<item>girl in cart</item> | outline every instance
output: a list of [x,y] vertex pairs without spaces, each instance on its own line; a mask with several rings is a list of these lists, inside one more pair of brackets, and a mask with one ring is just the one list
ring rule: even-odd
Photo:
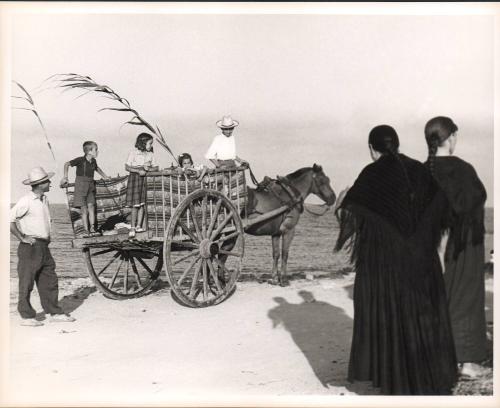
[[203,165],[195,165],[191,156],[189,153],[182,153],[178,158],[179,169],[178,167],[179,173],[184,174],[188,177],[196,178],[196,181],[201,182],[207,171],[207,167]]
[[144,212],[144,208],[146,201],[146,191],[145,178],[147,171],[158,170],[153,153],[153,136],[147,133],[142,133],[137,136],[135,145],[135,149],[130,152],[125,165],[125,169],[130,173],[127,186],[125,206],[132,208],[131,219],[131,227],[129,236],[134,237],[136,232],[144,232],[143,224]]

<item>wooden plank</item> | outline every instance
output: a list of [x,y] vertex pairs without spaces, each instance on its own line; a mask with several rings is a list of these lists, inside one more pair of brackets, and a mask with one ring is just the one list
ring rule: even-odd
[[[72,244],[73,248],[84,248],[85,246],[97,244],[114,243],[124,242],[125,241],[130,240],[128,233],[124,233],[120,234],[110,235],[96,236],[98,237],[78,238],[72,240]],[[140,232],[135,235],[134,239],[137,240],[145,241],[149,240],[150,236],[149,230],[144,232]]]
[[277,216],[283,213],[288,210],[289,210],[289,206],[284,205],[274,210],[265,213],[261,215],[251,219],[247,219],[243,220],[244,228],[245,229],[249,228],[254,225],[264,221],[268,220]]

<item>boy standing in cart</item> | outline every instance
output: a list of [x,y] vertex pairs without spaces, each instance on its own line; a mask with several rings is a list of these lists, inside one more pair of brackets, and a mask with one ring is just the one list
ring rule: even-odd
[[83,237],[98,236],[101,234],[95,230],[95,204],[96,206],[94,172],[97,171],[103,179],[110,179],[98,166],[96,160],[98,153],[98,147],[96,143],[92,141],[86,141],[83,145],[84,155],[74,159],[65,163],[64,168],[64,176],[60,184],[62,188],[68,184],[68,170],[69,166],[76,167],[76,173],[74,195],[74,201],[73,206],[76,208],[81,208],[81,215],[85,232]]
[[36,167],[31,170],[27,179],[22,183],[31,186],[32,191],[20,199],[12,208],[10,212],[10,232],[19,239],[20,243],[18,249],[18,268],[19,288],[18,311],[22,318],[21,325],[30,326],[43,326],[42,322],[36,320],[36,312],[30,302],[30,296],[36,282],[42,307],[46,314],[51,314],[49,321],[58,322],[72,322],[76,320],[68,314],[64,314],[58,302],[58,280],[55,270],[56,265],[49,248],[51,223],[48,200],[45,194],[50,190],[50,178],[54,175],[53,171],[48,173],[41,167]]

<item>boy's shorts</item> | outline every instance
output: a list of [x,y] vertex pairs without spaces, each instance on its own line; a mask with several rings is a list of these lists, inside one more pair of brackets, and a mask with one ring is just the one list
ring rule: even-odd
[[91,204],[96,204],[95,191],[96,191],[95,182],[93,178],[86,177],[82,176],[76,176],[75,183],[74,194],[74,198],[73,207],[77,208]]

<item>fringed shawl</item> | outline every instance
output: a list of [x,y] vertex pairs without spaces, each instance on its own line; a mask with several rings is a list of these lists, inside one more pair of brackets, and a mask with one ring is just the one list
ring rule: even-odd
[[484,187],[472,165],[457,157],[451,156],[435,157],[434,168],[434,176],[446,195],[450,204],[451,210],[449,222],[450,233],[449,241],[453,246],[453,253],[447,253],[447,257],[451,256],[456,259],[459,253],[465,249],[468,240],[472,239],[472,245],[483,244],[485,231],[484,224],[484,206],[487,194]]
[[[400,154],[400,161],[389,155],[385,155],[373,163],[365,167],[346,195],[340,207],[339,219],[341,230],[336,246],[336,250],[340,250],[353,235],[360,232],[363,223],[369,221],[370,225],[385,224],[389,233],[393,233],[401,239],[407,239],[415,234],[423,216],[431,210],[437,212],[437,229],[434,233],[433,240],[439,240],[440,232],[443,227],[443,203],[440,199],[440,208],[432,208],[431,204],[439,191],[439,187],[426,167],[417,161]],[[402,167],[403,165],[410,183],[410,189]],[[353,259],[357,258],[354,251]]]

